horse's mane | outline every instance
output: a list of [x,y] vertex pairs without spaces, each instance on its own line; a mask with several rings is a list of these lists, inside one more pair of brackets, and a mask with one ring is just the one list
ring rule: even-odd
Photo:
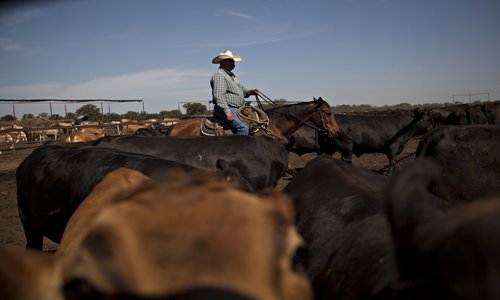
[[317,101],[303,102],[294,104],[285,105],[264,110],[271,120],[272,119],[276,121],[280,121],[285,120],[291,116],[294,116],[298,118],[301,118],[305,116],[307,112],[307,106],[313,103]]

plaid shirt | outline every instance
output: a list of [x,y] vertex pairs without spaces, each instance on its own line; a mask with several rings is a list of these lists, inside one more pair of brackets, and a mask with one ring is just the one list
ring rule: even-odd
[[227,113],[229,110],[229,106],[236,107],[240,107],[245,104],[244,98],[249,97],[249,92],[239,81],[236,76],[232,72],[219,68],[213,75],[210,82],[212,89],[213,102]]

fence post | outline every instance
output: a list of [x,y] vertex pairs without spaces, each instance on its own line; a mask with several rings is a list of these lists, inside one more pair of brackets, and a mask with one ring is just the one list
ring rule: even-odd
[[101,107],[101,122],[104,123],[104,114],[103,105],[103,101],[100,101]]

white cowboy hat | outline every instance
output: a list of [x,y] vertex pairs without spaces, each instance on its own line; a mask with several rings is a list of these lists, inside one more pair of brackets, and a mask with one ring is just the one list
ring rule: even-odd
[[233,55],[233,53],[231,51],[227,50],[220,53],[220,54],[212,59],[212,63],[214,64],[218,64],[221,61],[225,59],[232,59],[235,61],[240,61],[242,60],[240,56],[238,55]]

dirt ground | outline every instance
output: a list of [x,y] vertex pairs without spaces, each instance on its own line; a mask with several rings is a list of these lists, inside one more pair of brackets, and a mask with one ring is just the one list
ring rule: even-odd
[[[16,187],[15,174],[17,166],[33,151],[34,146],[18,146],[17,151],[4,151],[0,156],[0,245],[12,245],[24,247],[26,243],[22,226],[19,218],[17,206]],[[358,158],[353,157],[353,164],[358,165],[371,170],[380,170],[387,166],[388,162],[387,157],[383,154],[365,154]],[[399,167],[412,160],[419,140],[416,138],[410,141],[406,146],[404,150],[397,158]],[[307,162],[316,157],[316,154],[306,154],[301,156],[291,153],[289,158],[291,166],[295,168],[301,168],[305,166]],[[45,238],[44,243],[44,251],[54,251],[58,245]],[[291,178],[290,176],[286,176],[279,181],[276,189],[281,190],[286,186]],[[339,154],[335,153],[334,158],[340,158]]]

